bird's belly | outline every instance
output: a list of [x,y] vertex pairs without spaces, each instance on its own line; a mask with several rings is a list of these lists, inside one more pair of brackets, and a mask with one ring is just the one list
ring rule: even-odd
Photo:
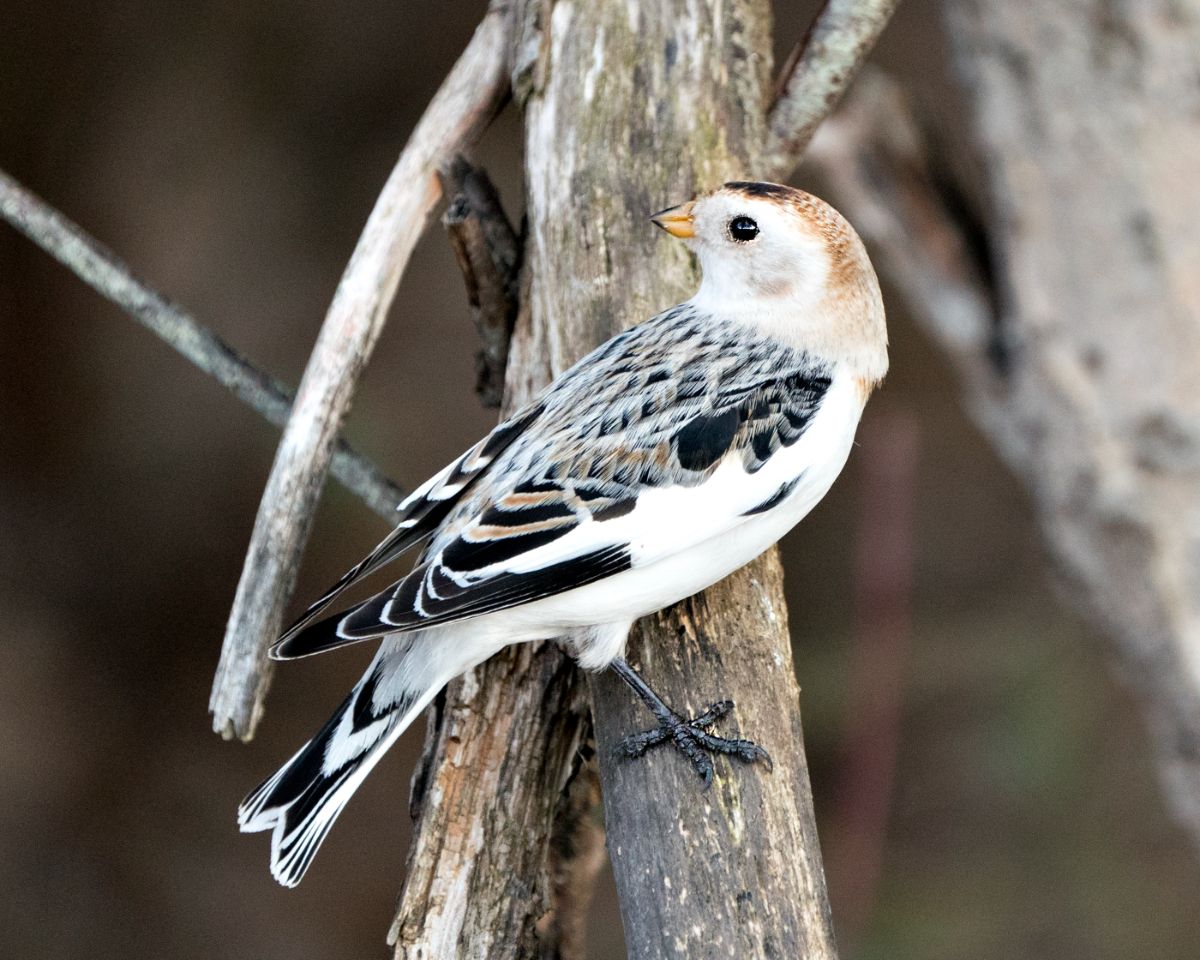
[[[629,623],[707,588],[760,555],[799,522],[823,498],[843,468],[849,454],[862,404],[849,380],[835,383],[818,418],[794,446],[778,451],[752,479],[764,501],[786,484],[795,484],[783,501],[754,515],[754,498],[746,500],[744,486],[748,477],[735,459],[711,477],[705,493],[660,491],[652,507],[639,517],[640,509],[623,519],[634,525],[630,543],[634,564],[631,568],[593,583],[503,612],[503,628],[528,639],[548,637],[569,630],[603,624]],[[662,553],[659,545],[688,539],[680,533],[707,511],[720,515],[731,499],[744,500],[752,515],[731,516],[728,528],[684,549]]]
[[826,491],[822,489],[819,494],[800,495],[776,511],[752,518],[724,534],[643,568],[626,571],[604,581],[572,591],[570,612],[582,617],[579,625],[607,621],[610,617],[602,615],[602,611],[611,611],[615,620],[626,610],[633,619],[650,614],[709,587],[757,557],[779,540],[807,513]]
[[[701,591],[719,581],[763,553],[791,528],[792,523],[781,524],[778,517],[764,517],[756,519],[705,543],[659,561],[649,567],[623,572],[610,580],[590,586],[597,588],[592,596],[581,595],[590,588],[582,588],[579,592],[580,611],[589,611],[589,620],[606,606],[614,613],[629,609],[631,618],[645,616]],[[612,588],[613,596],[607,597],[601,588]]]
[[643,567],[637,567],[512,611],[529,629],[545,637],[547,624],[553,624],[556,632],[607,623],[630,621],[657,611],[709,587],[760,555],[796,525],[827,492],[845,460],[843,456],[805,477],[789,497],[774,510],[747,519],[729,531]]

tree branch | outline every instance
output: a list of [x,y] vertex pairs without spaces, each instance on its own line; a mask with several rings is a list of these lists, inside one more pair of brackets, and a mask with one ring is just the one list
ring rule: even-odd
[[833,110],[871,51],[900,0],[826,0],[806,35],[790,56],[781,74],[768,119],[768,136],[763,162],[765,177],[785,181],[797,165],[819,125]]
[[[1092,30],[1135,39],[1146,67],[1195,60],[1190,40],[1200,28],[1200,5],[1191,3],[1182,22],[1167,24],[1139,7],[1121,8],[1117,23],[1090,26],[1066,0],[1050,0],[1017,27],[986,3],[957,3],[951,31],[973,100],[967,119],[988,157],[983,187],[990,216],[971,219],[930,167],[919,130],[896,86],[878,77],[864,83],[814,143],[809,156],[866,239],[881,273],[893,282],[960,375],[968,411],[1029,492],[1058,576],[1081,613],[1110,639],[1121,678],[1132,687],[1148,719],[1168,806],[1200,848],[1200,644],[1200,603],[1195,586],[1200,549],[1200,404],[1194,382],[1200,363],[1200,287],[1195,270],[1200,199],[1182,186],[1200,158],[1200,123],[1193,98],[1156,96],[1157,83],[1094,58]],[[1013,70],[1013,63],[1053,62],[1049,71]],[[1172,157],[1165,167],[1143,167],[1144,156]],[[1122,117],[1146,118],[1126,128]]]
[[[295,395],[286,385],[259,369],[183,309],[135,278],[127,266],[110,250],[4,172],[0,170],[0,216],[95,290],[120,308],[277,427],[285,424]],[[402,489],[385,477],[379,469],[339,437],[333,456],[331,473],[378,515],[390,520],[403,495]]]
[[484,406],[499,409],[503,398],[504,378],[513,326],[518,312],[521,257],[521,239],[513,229],[501,205],[497,191],[483,170],[473,166],[461,156],[455,159],[443,175],[447,194],[452,198],[442,220],[463,274],[476,328],[482,342],[482,348],[477,357],[477,392]]
[[494,0],[480,27],[422,117],[379,196],[335,294],[303,378],[262,499],[230,618],[209,704],[215,730],[228,738],[250,739],[257,724],[270,677],[266,648],[279,633],[338,429],[381,329],[406,263],[441,194],[437,171],[480,133],[498,109],[507,90],[514,18],[510,4]]

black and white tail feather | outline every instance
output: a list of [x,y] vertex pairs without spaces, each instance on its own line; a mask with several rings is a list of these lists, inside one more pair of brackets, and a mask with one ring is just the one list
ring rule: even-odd
[[460,665],[445,663],[427,637],[417,634],[399,641],[388,641],[368,671],[322,729],[279,770],[245,798],[238,810],[238,825],[243,832],[272,831],[271,872],[277,881],[288,888],[298,885],[318,849],[347,802],[388,749],[415,720]]
[[[386,639],[372,666],[317,735],[243,801],[238,810],[238,825],[243,832],[272,831],[271,873],[285,887],[297,886],[338,815],[370,771],[449,679],[470,664],[448,662],[457,658],[435,649],[434,630]],[[475,480],[541,411],[535,404],[504,423],[408,497],[399,507],[399,521],[394,531],[311,606],[271,649],[271,657],[282,660],[309,656],[348,642],[316,618],[351,586],[393,560],[432,534]],[[378,638],[388,631],[378,630],[354,639]]]

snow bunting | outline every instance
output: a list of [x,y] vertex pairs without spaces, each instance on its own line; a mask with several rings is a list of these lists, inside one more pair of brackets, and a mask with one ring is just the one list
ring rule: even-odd
[[[396,529],[319,600],[271,649],[277,660],[302,657],[362,640],[383,640],[369,670],[318,734],[241,804],[238,821],[243,832],[272,830],[271,870],[280,884],[297,885],[341,809],[375,764],[447,682],[512,643],[569,635],[581,667],[615,669],[654,713],[658,728],[626,739],[622,751],[631,758],[664,741],[676,744],[708,783],[712,751],[748,761],[769,759],[753,741],[720,738],[706,730],[733,706],[723,701],[689,721],[664,703],[621,656],[633,621],[704,589],[762,553],[799,521],[823,497],[845,464],[866,399],[888,369],[886,327],[877,279],[858,235],[832,207],[803,191],[767,183],[737,182],[653,216],[652,221],[695,251],[704,279],[693,298],[621,333],[579,361],[539,395],[403,501]],[[426,544],[413,571],[366,601],[333,616],[320,616],[346,589],[424,540]]]

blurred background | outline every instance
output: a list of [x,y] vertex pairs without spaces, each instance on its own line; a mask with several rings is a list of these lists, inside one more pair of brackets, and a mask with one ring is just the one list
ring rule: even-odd
[[[369,649],[289,664],[278,672],[259,737],[250,745],[224,743],[209,731],[208,686],[277,432],[14,232],[0,225],[0,611],[0,955],[15,957],[382,957],[406,848],[408,778],[422,739],[414,730],[365,784],[300,889],[286,892],[269,878],[266,837],[238,835],[236,803],[319,726],[363,668]],[[846,958],[1200,957],[1200,864],[1165,814],[1139,715],[1104,663],[1104,645],[1056,600],[1027,502],[962,413],[949,370],[905,315],[891,309],[892,375],[869,409],[858,450],[834,492],[784,543],[794,644],[835,921]],[[115,250],[151,285],[183,304],[258,364],[295,384],[359,229],[408,132],[479,20],[484,1],[200,2],[0,0],[0,165]],[[350,438],[408,488],[448,461],[495,420],[473,395],[475,340],[460,276],[438,227],[419,246],[347,427]],[[876,56],[942,112],[955,109],[933,0],[905,0]],[[331,484],[300,577],[299,598],[316,594],[380,537],[379,519]],[[510,108],[477,151],[516,216],[520,213],[520,125]],[[879,514],[888,516],[894,615],[881,635],[864,621],[862,597]],[[623,956],[615,897],[606,879],[591,915],[594,957]],[[816,4],[779,8],[779,56],[797,40]]]

